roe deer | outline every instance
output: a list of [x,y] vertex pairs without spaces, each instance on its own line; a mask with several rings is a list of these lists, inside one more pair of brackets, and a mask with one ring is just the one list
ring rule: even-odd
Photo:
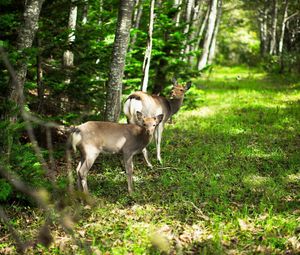
[[[161,122],[164,116],[160,114],[155,117],[145,117],[141,112],[137,112],[136,116],[141,126],[133,124],[122,124],[109,122],[93,121],[89,121],[74,128],[70,137],[71,143],[75,153],[77,147],[81,154],[81,160],[76,169],[78,177],[77,181],[79,189],[88,194],[87,175],[89,170],[98,156],[101,152],[116,153],[122,153],[126,170],[128,183],[128,190],[131,194],[133,190],[133,182],[132,178],[133,168],[133,164],[132,159],[135,154],[142,151],[148,144],[151,140],[156,126]],[[148,158],[145,158],[148,164],[150,164]]]
[[[147,116],[155,116],[159,114],[163,114],[165,116],[161,122],[157,127],[154,134],[156,143],[157,154],[157,158],[160,163],[162,163],[161,154],[161,142],[164,125],[169,118],[176,113],[177,113],[181,106],[182,105],[185,93],[191,86],[191,81],[187,82],[185,86],[178,84],[177,80],[173,77],[173,87],[170,94],[170,98],[168,99],[162,96],[150,95],[144,92],[140,91],[135,92],[130,95],[126,100],[124,104],[123,110],[127,118],[127,123],[138,124],[139,122],[136,114],[137,110]],[[147,152],[146,147],[143,152],[145,159],[147,158]],[[152,166],[148,164],[148,166]]]

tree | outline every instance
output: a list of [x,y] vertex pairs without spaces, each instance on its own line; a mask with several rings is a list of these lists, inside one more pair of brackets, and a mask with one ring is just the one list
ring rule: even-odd
[[149,72],[151,56],[152,48],[152,38],[154,19],[154,12],[155,0],[151,0],[150,15],[149,26],[147,42],[147,45],[144,58],[143,67],[143,76],[141,90],[145,92],[147,91],[149,76]]
[[[24,51],[32,47],[33,42],[36,32],[38,28],[38,22],[40,13],[44,0],[32,0],[27,2],[26,0],[24,13],[23,17],[24,19],[20,27],[17,40],[17,50],[24,54]],[[15,79],[11,79],[10,84],[10,98],[17,106],[21,106],[23,103],[23,95],[24,85],[27,73],[27,62],[25,57],[21,56],[19,65],[15,67],[15,72],[16,76]]]
[[113,49],[111,64],[110,69],[110,74],[108,83],[107,88],[107,93],[106,106],[105,119],[109,121],[118,121],[120,113],[121,105],[122,85],[122,81],[124,70],[126,54],[129,40],[129,34],[131,26],[131,19],[134,5],[134,1],[128,0],[121,0],[120,3],[118,18]]
[[209,17],[208,20],[208,24],[206,33],[203,46],[203,51],[200,60],[198,64],[198,70],[199,70],[203,69],[206,65],[208,60],[209,53],[211,42],[213,35],[215,27],[216,20],[217,14],[217,6],[218,0],[211,0],[210,11]]

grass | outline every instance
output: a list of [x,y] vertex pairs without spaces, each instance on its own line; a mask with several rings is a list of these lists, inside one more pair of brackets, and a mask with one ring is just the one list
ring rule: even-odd
[[[291,77],[269,76],[259,71],[237,67],[235,68],[215,68],[212,73],[194,81],[194,85],[186,97],[183,109],[174,118],[174,123],[165,128],[162,147],[164,166],[156,164],[153,170],[147,168],[139,155],[135,159],[135,192],[132,198],[128,197],[126,179],[121,165],[117,156],[102,156],[99,162],[92,169],[89,176],[89,186],[97,203],[90,209],[80,207],[79,218],[74,226],[75,237],[92,247],[93,254],[295,254],[300,254],[300,191],[300,82]],[[55,242],[47,249],[39,246],[31,253],[60,254],[85,254],[85,250],[72,242],[59,227],[54,227]],[[21,233],[33,232],[42,221],[23,212],[14,224]],[[30,217],[30,231],[22,229],[24,219]],[[12,245],[11,240],[1,244],[0,249],[8,251]],[[151,161],[155,162],[155,146],[150,145]]]

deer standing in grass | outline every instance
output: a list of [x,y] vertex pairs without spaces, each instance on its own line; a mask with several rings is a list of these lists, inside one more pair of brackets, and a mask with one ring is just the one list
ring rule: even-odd
[[[147,116],[155,116],[159,114],[163,114],[164,118],[157,127],[154,134],[155,138],[157,153],[157,157],[158,161],[162,164],[161,153],[161,142],[164,125],[171,116],[178,112],[183,102],[184,97],[185,93],[191,86],[191,81],[187,82],[185,86],[178,84],[177,80],[173,77],[173,87],[170,94],[170,98],[168,99],[162,96],[150,95],[144,92],[140,91],[135,92],[130,95],[126,100],[124,104],[123,110],[127,118],[127,123],[138,124],[139,120],[136,114],[137,110]],[[145,147],[142,152],[147,163],[149,167],[152,167],[148,159],[148,153]]]
[[[131,194],[133,190],[133,182],[132,178],[133,170],[133,156],[143,150],[151,140],[156,127],[163,119],[163,114],[159,114],[154,117],[146,117],[140,112],[136,112],[135,114],[141,126],[133,124],[122,124],[109,122],[93,121],[89,121],[74,128],[71,135],[71,143],[75,152],[77,147],[81,154],[81,160],[77,166],[78,184],[79,189],[88,194],[87,175],[89,170],[98,156],[102,152],[113,153],[122,153],[127,174],[128,188],[129,193]],[[149,162],[147,157],[147,162]]]

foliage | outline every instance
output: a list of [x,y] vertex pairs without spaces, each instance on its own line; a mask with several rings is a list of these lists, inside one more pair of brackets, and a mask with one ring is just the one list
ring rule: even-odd
[[[41,165],[33,148],[31,143],[23,144],[18,140],[20,136],[20,141],[25,133],[24,127],[24,123],[16,123],[14,124],[7,121],[0,121],[0,129],[4,131],[0,135],[0,149],[1,153],[0,160],[7,171],[12,171],[19,176],[21,180],[31,187],[35,188],[42,187],[50,187],[49,182],[45,178],[45,173]],[[10,201],[11,199],[15,199],[19,201],[25,201],[29,202],[30,200],[25,194],[15,193],[14,192],[11,185],[6,181],[8,180],[0,179],[0,200],[5,201]],[[46,156],[48,152],[44,151],[44,156]]]

